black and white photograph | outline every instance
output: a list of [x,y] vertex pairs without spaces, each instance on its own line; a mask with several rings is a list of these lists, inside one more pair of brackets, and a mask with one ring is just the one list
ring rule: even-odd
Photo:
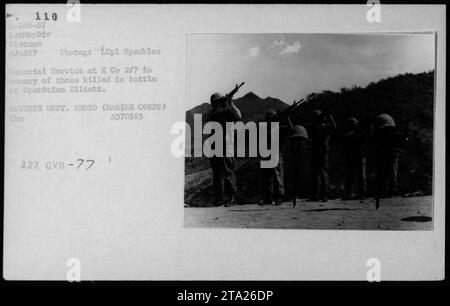
[[[353,4],[203,3],[105,4],[71,1],[58,4],[5,4],[4,171],[2,277],[8,285],[62,282],[66,287],[91,287],[125,283],[150,288],[161,296],[167,282],[172,286],[164,301],[186,304],[208,304],[234,302],[273,302],[291,291],[297,304],[304,301],[299,282],[354,282],[374,287],[380,282],[417,281],[436,283],[445,279],[446,186],[446,5],[394,5],[372,1]],[[149,290],[146,303],[155,303]]]
[[[185,181],[185,227],[277,228],[288,229],[415,230],[428,231],[433,229],[433,139],[435,88],[435,33],[390,33],[300,34],[287,33],[283,34],[192,34],[188,36],[186,119],[189,131],[186,136]],[[209,128],[210,122],[217,122],[219,126]],[[275,154],[280,157],[268,165]]]

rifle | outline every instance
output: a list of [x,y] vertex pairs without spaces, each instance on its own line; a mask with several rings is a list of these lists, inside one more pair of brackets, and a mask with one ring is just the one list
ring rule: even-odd
[[299,106],[305,100],[303,99],[300,100],[296,102],[294,99],[294,103],[286,109],[281,112],[279,112],[281,113],[277,116],[281,119],[285,117],[285,116],[289,116],[293,114],[293,113]]
[[234,93],[235,95],[236,93],[239,89],[239,88],[245,84],[245,82],[242,82],[240,85],[236,85],[236,87],[226,95],[229,97],[233,97]]
[[239,85],[236,84],[235,88],[228,93],[224,98],[220,100],[216,112],[219,111],[223,111],[228,108],[227,104],[231,103],[233,96],[239,89],[241,87],[246,83],[244,82],[243,82]]

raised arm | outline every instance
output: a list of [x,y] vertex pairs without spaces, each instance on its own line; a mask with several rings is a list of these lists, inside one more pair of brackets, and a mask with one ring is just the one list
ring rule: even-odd
[[241,112],[240,111],[236,106],[232,100],[232,96],[227,95],[226,97],[226,101],[228,108],[231,112],[235,118],[235,120],[241,120],[242,118]]

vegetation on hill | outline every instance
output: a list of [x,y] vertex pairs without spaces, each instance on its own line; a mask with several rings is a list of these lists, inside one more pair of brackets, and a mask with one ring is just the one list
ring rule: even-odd
[[[406,121],[409,121],[408,142],[401,152],[399,171],[399,188],[403,193],[420,191],[424,194],[432,194],[433,155],[434,71],[430,71],[416,74],[406,73],[378,81],[370,84],[364,88],[356,86],[349,88],[343,88],[338,92],[328,91],[309,94],[292,117],[293,123],[307,126],[311,119],[311,112],[317,108],[332,112],[338,127],[332,138],[331,145],[332,151],[330,159],[330,198],[339,197],[342,191],[345,173],[340,138],[345,121],[349,117],[356,117],[365,131],[370,135],[370,126],[374,118],[381,113],[388,113],[395,119],[398,128],[403,129]],[[238,194],[242,202],[253,203],[262,192],[259,178],[260,174],[259,163],[254,159],[243,159],[237,173],[240,190]],[[289,106],[280,100],[273,98],[262,99],[253,93],[249,93],[234,101],[243,114],[243,121],[256,121],[261,120],[269,109],[281,110]],[[211,192],[210,187],[195,188],[195,184],[185,191],[191,205],[201,205],[210,202]],[[373,193],[374,181],[374,155],[373,145],[368,137],[366,152],[368,160],[367,167],[367,174],[369,195]],[[207,169],[209,165],[206,158],[192,158],[186,157],[185,174],[190,174]],[[193,124],[193,114],[198,113],[204,114],[210,110],[209,104],[204,103],[187,112],[186,117],[187,124]],[[297,184],[301,190],[299,194],[306,197],[310,186],[309,167],[306,167],[302,181]],[[309,159],[304,164],[309,165]]]

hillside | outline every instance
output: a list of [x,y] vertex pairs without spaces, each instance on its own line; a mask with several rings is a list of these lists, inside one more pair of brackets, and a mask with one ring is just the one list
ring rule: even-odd
[[[335,153],[331,155],[330,170],[330,183],[337,186],[341,184],[344,170],[341,162],[342,158],[339,138],[346,119],[351,116],[356,117],[367,134],[370,134],[370,125],[372,121],[378,114],[387,113],[393,117],[399,129],[403,130],[405,126],[405,121],[409,120],[409,140],[400,157],[401,161],[399,165],[399,186],[402,191],[409,192],[420,190],[427,194],[432,193],[433,129],[434,99],[434,71],[416,74],[408,73],[385,79],[370,84],[364,88],[359,87],[343,88],[338,92],[325,91],[308,95],[307,101],[293,119],[294,124],[304,124],[310,121],[311,111],[316,108],[324,110],[330,109],[339,128],[331,143]],[[374,169],[373,165],[374,157],[373,143],[367,141],[367,155],[368,159],[367,170],[369,191],[373,190]]]
[[[267,111],[272,110],[281,110],[287,108],[289,105],[278,99],[269,97],[262,99],[253,92],[249,92],[243,96],[233,101],[240,110],[242,114],[242,121],[246,122],[251,121],[257,121],[263,119]],[[199,158],[187,157],[185,163],[185,174],[188,175],[209,168],[209,164],[206,158],[202,157]],[[202,103],[186,112],[186,122],[192,129],[194,120],[194,114],[201,114],[206,115],[212,108],[209,103]],[[188,139],[185,141],[193,141]]]
[[[351,88],[343,88],[338,92],[327,91],[309,94],[292,119],[293,123],[306,125],[310,122],[312,110],[318,108],[331,111],[339,127],[331,141],[332,151],[330,163],[330,198],[339,197],[341,193],[345,172],[340,142],[340,137],[345,120],[351,116],[358,118],[362,127],[370,135],[370,123],[379,113],[388,113],[394,118],[398,127],[402,129],[406,120],[410,120],[409,129],[409,142],[401,154],[401,161],[399,167],[399,188],[403,193],[419,191],[425,194],[432,194],[433,140],[434,82],[434,71],[415,74],[408,73],[385,79],[370,84],[364,88],[355,86]],[[256,159],[240,159],[241,167],[237,171],[239,190],[238,195],[243,203],[254,203],[261,192],[260,171]],[[267,109],[282,109],[289,106],[280,100],[270,97],[263,99],[251,92],[234,101],[242,112],[244,121],[257,120],[262,119]],[[190,184],[189,190],[184,191],[191,205],[198,206],[210,202],[211,192],[209,184],[202,188],[197,188]],[[373,193],[374,180],[373,145],[369,139],[367,143],[367,174],[369,194]],[[209,168],[208,160],[204,158],[186,158],[185,173],[190,174]],[[306,167],[303,180],[298,183],[300,196],[307,197],[310,183],[308,166]],[[193,114],[199,112],[204,113],[209,110],[209,104],[204,103],[185,113],[188,124],[192,121]],[[310,165],[309,160],[305,160],[305,164]]]
[[[244,122],[260,120],[264,118],[264,114],[271,109],[277,110],[281,110],[289,106],[289,105],[278,99],[269,97],[263,99],[258,96],[252,92],[250,92],[245,95],[237,99],[232,100],[240,110],[242,114]],[[192,128],[194,114],[207,114],[212,108],[210,104],[205,102],[191,109],[186,112],[186,121]]]
[[240,110],[242,114],[244,122],[253,121],[263,120],[266,112],[270,110],[282,110],[288,107],[289,105],[278,99],[270,97],[263,99],[258,96],[251,91],[242,97],[235,100],[234,101],[236,105]]

